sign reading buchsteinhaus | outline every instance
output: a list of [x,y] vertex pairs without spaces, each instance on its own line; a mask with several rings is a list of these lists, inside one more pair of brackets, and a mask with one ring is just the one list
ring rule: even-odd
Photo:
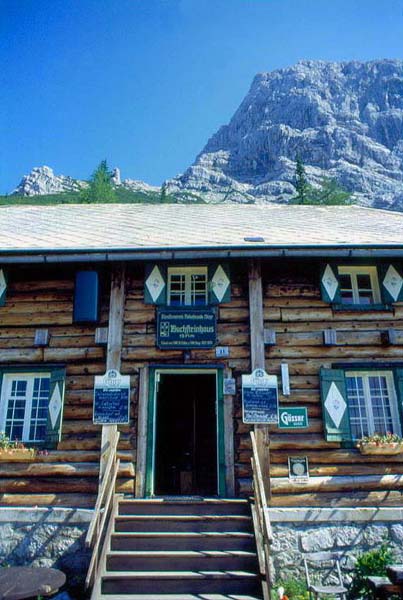
[[243,422],[254,424],[278,424],[278,388],[277,377],[268,375],[263,369],[255,369],[251,375],[242,375],[242,404]]
[[216,344],[216,309],[207,307],[202,309],[172,309],[166,308],[157,310],[157,344],[160,349],[177,349],[210,348]]
[[118,370],[111,369],[102,376],[95,376],[94,397],[93,422],[97,424],[111,425],[112,424],[129,424],[130,379],[129,375],[121,375]]

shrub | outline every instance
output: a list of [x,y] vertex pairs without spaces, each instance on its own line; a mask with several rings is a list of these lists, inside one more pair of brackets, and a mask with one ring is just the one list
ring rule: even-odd
[[352,575],[352,579],[349,590],[349,598],[353,600],[360,598],[367,600],[371,600],[376,597],[369,588],[365,578],[368,576],[386,576],[386,566],[393,563],[393,553],[388,547],[386,541],[377,549],[365,552],[358,556]]
[[305,581],[300,579],[290,578],[291,579],[280,580],[276,585],[274,591],[273,589],[272,598],[274,600],[279,600],[278,589],[283,586],[284,590],[284,595],[290,600],[309,600],[309,593],[308,593]]

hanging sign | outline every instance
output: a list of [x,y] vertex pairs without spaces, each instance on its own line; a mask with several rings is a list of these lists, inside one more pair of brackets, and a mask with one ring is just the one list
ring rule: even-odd
[[279,407],[279,429],[287,429],[308,428],[308,422],[307,407],[289,407],[285,408]]
[[157,313],[157,344],[160,349],[177,349],[210,348],[216,344],[216,324],[217,318],[215,308],[206,308],[200,309],[159,309]]
[[126,375],[121,375],[118,370],[111,369],[106,372],[104,376],[95,376],[93,419],[94,424],[102,424],[106,425],[117,424],[129,424],[130,380],[130,376]]
[[242,375],[242,411],[244,423],[259,424],[278,424],[278,388],[277,377],[268,375],[263,369],[255,369],[251,375]]
[[289,480],[295,483],[306,483],[309,479],[308,457],[288,457],[289,476]]

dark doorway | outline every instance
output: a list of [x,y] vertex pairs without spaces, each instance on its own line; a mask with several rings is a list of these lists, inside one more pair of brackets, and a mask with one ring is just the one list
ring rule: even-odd
[[155,461],[155,495],[217,495],[217,434],[216,411],[216,375],[211,373],[199,374],[178,374],[160,373],[160,380],[158,386],[156,406]]

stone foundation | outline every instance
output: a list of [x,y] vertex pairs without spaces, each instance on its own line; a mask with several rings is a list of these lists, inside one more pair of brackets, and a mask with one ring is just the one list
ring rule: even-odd
[[60,569],[67,575],[67,589],[73,590],[82,588],[90,558],[90,553],[85,547],[85,537],[93,511],[80,509],[47,508],[15,508],[1,507],[0,512],[0,566],[30,566],[53,567]]
[[377,548],[385,541],[394,553],[395,562],[403,563],[403,509],[394,508],[318,509],[278,509],[270,509],[269,514],[273,529],[274,541],[271,549],[276,579],[296,578],[305,579],[302,560],[305,554],[320,551],[336,551],[342,553],[343,558],[341,564],[347,580],[354,566],[355,558],[360,553]]

